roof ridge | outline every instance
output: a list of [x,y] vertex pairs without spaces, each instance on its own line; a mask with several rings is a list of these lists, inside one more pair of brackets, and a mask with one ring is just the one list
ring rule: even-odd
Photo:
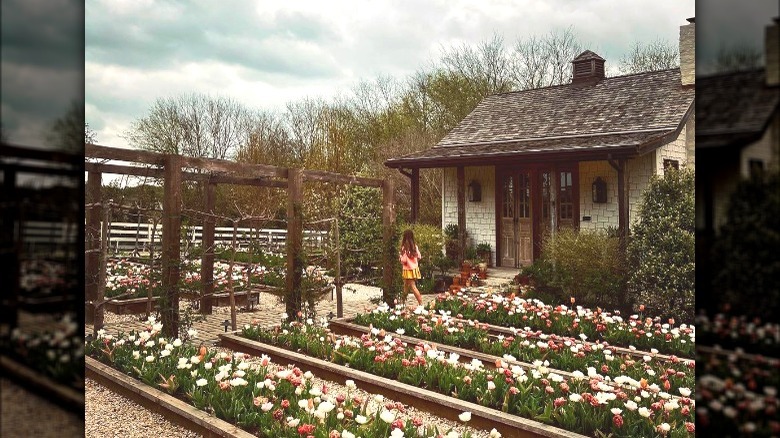
[[[497,93],[487,95],[485,98],[496,96],[500,96],[547,89],[577,85],[570,82],[569,83],[552,85],[521,90],[516,90]],[[634,73],[622,75],[605,77],[598,82],[601,83],[614,79],[624,78],[632,76],[646,75],[677,70],[679,71],[681,67],[675,67],[673,68]]]

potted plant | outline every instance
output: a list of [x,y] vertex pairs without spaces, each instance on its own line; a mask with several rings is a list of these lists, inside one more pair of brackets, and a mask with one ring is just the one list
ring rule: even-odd
[[486,242],[482,242],[477,245],[475,249],[478,257],[484,263],[491,268],[493,266],[492,261],[492,252],[491,245]]

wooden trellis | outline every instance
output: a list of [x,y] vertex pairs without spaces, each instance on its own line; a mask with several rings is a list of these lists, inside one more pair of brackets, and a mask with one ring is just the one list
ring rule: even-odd
[[[179,271],[182,200],[181,186],[183,181],[199,181],[205,184],[203,238],[201,312],[209,314],[212,310],[215,218],[214,214],[216,186],[222,184],[284,188],[287,192],[287,238],[285,303],[287,314],[294,318],[302,307],[301,294],[303,225],[302,214],[304,182],[325,182],[381,188],[383,195],[383,239],[385,248],[392,246],[392,232],[395,220],[395,201],[392,182],[388,179],[365,178],[324,171],[281,167],[272,165],[239,163],[225,160],[189,157],[138,150],[123,149],[87,144],[85,148],[85,159],[120,161],[132,164],[125,165],[102,162],[85,162],[85,169],[88,173],[86,193],[86,228],[87,232],[85,297],[87,302],[87,323],[91,324],[100,319],[95,316],[102,308],[93,308],[98,299],[98,285],[99,271],[107,267],[99,265],[100,193],[103,173],[162,178],[164,182],[163,216],[162,284],[168,306],[162,310],[162,321],[168,336],[178,336]],[[383,258],[383,298],[388,302],[392,301],[393,267],[396,262],[393,252],[385,251]],[[197,172],[183,169],[197,169]]]

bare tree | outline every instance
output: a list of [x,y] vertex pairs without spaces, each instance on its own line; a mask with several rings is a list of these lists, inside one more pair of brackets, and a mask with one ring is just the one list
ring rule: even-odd
[[573,27],[560,30],[553,30],[543,37],[532,36],[525,39],[519,39],[516,43],[511,57],[513,61],[510,66],[511,76],[517,88],[524,90],[567,83],[571,81],[571,61],[583,51],[582,46],[575,35]]
[[731,46],[720,45],[714,68],[716,73],[720,73],[749,70],[755,69],[761,65],[762,54],[756,47],[745,44],[740,44]]
[[252,113],[238,102],[228,98],[216,98],[200,94],[190,94],[174,97],[157,99],[150,110],[148,115],[133,122],[130,129],[123,135],[132,145],[144,149],[166,153],[175,153],[190,156],[225,159],[233,156],[239,147],[247,143],[251,129]]
[[90,130],[84,119],[84,105],[74,101],[64,115],[53,122],[46,136],[46,141],[48,145],[63,151],[74,153],[79,153],[83,150],[85,141],[89,141],[90,136],[94,136],[94,131]]
[[512,84],[508,60],[503,44],[503,39],[497,34],[490,40],[482,42],[475,48],[465,45],[455,48],[445,49],[441,61],[445,71],[465,79],[475,93],[483,97],[492,94],[512,90]]
[[620,59],[618,70],[621,74],[630,74],[674,68],[679,66],[679,59],[678,46],[669,42],[658,39],[646,44],[639,42],[634,43],[629,53]]

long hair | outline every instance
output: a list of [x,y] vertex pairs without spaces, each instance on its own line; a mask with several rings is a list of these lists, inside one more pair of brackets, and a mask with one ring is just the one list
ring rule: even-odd
[[415,255],[416,251],[415,250],[416,246],[413,232],[410,228],[403,232],[403,237],[401,247],[401,252],[409,256]]

